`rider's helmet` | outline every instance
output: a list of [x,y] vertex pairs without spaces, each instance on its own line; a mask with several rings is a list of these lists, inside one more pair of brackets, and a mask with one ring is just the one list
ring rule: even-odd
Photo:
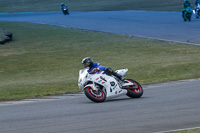
[[65,6],[65,4],[63,3],[61,3],[61,6]]
[[82,64],[84,65],[84,68],[89,67],[91,67],[93,65],[93,61],[91,57],[86,57],[82,60]]
[[185,0],[185,2],[189,2],[189,0]]

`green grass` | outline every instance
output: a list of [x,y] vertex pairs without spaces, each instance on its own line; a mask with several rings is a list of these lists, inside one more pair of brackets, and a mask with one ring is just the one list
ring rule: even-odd
[[198,127],[197,129],[193,129],[187,130],[178,131],[168,132],[169,133],[200,133],[200,129]]
[[[48,11],[60,11],[60,6],[61,2],[63,2],[68,5],[70,11],[101,11],[120,10],[144,10],[165,11],[179,11],[179,13],[182,9],[182,4],[185,0],[153,0],[149,1],[145,0],[60,0],[62,1],[54,0],[5,0],[1,0],[0,8],[0,12],[4,13],[7,12],[19,12]],[[194,5],[194,0],[190,0],[191,4]]]
[[17,99],[35,97],[39,96],[60,94],[79,91],[77,84],[78,76],[78,72],[82,67],[81,60],[85,57],[89,56],[103,65],[114,69],[129,68],[126,78],[132,78],[143,84],[155,83],[183,79],[194,78],[200,76],[200,51],[200,47],[198,46],[161,41],[127,36],[80,30],[68,28],[53,26],[19,22],[0,22],[1,27],[13,33],[13,41],[0,46],[0,100]]

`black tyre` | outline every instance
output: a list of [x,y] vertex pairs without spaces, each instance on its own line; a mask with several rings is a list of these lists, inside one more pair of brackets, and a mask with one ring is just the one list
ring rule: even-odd
[[191,21],[191,15],[193,14],[188,14],[188,20]]
[[200,12],[198,10],[197,17],[198,19],[200,15]]
[[88,87],[84,89],[84,92],[87,98],[88,98],[92,101],[99,103],[100,102],[104,102],[106,98],[106,95],[104,91],[102,90],[97,91],[92,89],[91,87]]
[[183,17],[184,21],[188,20],[185,18],[188,17],[184,15]]
[[200,14],[200,12],[197,12],[196,17],[197,18],[199,18]]
[[132,98],[140,98],[143,94],[143,89],[141,85],[136,81],[131,79],[126,79],[129,81],[135,84],[134,86],[128,86],[126,87],[127,91],[128,91],[126,95]]
[[64,15],[66,15],[66,11],[62,10],[64,11],[62,11]]

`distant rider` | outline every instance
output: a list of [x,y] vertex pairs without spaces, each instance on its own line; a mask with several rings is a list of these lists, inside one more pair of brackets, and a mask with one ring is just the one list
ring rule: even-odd
[[99,63],[97,62],[93,62],[92,58],[90,57],[85,57],[82,61],[83,66],[84,64],[84,68],[90,67],[89,68],[88,73],[93,73],[93,74],[97,73],[101,71],[104,71],[104,73],[110,76],[112,75],[119,79],[119,80],[124,81],[125,79],[123,76],[117,73],[110,68],[103,66]]
[[185,0],[185,2],[183,4],[182,16],[184,17],[184,13],[185,13],[187,7],[191,7],[191,5],[189,1],[190,0]]
[[199,3],[200,5],[200,0],[195,0],[195,4],[194,2],[195,6],[195,12]]
[[62,12],[64,9],[68,9],[68,7],[63,3],[61,3],[61,8]]

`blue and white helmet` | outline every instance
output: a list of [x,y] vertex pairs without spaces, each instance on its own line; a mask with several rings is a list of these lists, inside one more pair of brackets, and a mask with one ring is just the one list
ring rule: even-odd
[[84,68],[89,67],[91,67],[93,63],[93,61],[91,57],[86,57],[82,60],[82,64],[84,65]]

